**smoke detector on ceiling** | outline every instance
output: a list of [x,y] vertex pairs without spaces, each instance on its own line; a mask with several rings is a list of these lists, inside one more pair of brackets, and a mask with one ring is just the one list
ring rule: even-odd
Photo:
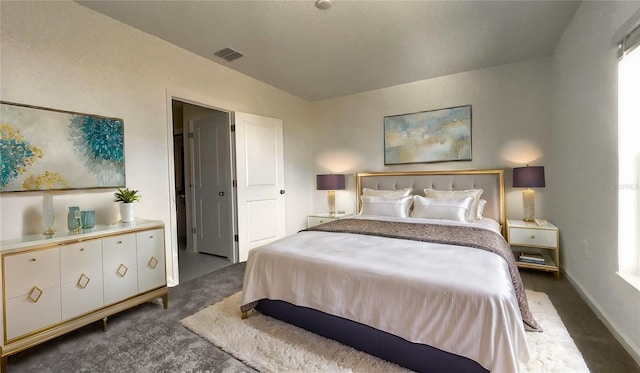
[[315,5],[318,9],[323,9],[321,10],[328,9],[332,6],[332,0],[316,0]]

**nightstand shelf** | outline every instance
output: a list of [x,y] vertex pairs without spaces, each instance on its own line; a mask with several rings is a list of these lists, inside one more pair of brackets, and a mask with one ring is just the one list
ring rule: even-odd
[[[522,220],[507,219],[507,239],[514,253],[518,267],[550,272],[554,273],[556,279],[560,278],[560,261],[559,230],[556,226],[546,221],[540,225],[535,222],[526,222]],[[519,256],[520,252],[524,252],[537,254],[541,254],[545,262],[544,264],[539,264],[520,261]]]
[[354,214],[348,213],[342,213],[338,214],[338,213],[332,215],[328,213],[314,213],[307,216],[307,228],[309,228],[321,224],[349,217],[350,217]]

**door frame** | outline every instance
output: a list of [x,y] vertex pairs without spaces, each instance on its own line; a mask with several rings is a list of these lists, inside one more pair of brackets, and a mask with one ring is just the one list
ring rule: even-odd
[[[175,172],[173,140],[173,121],[172,100],[177,100],[186,103],[227,113],[233,125],[235,120],[234,111],[222,108],[210,98],[191,92],[187,92],[180,89],[166,88],[166,110],[167,122],[168,178],[170,205],[169,214],[170,218],[168,230],[165,226],[165,242],[170,242],[167,252],[167,282],[169,286],[179,285],[178,247],[177,228],[177,218],[176,209],[177,197],[175,191]],[[232,187],[232,218],[234,235],[238,235],[237,228],[237,213],[236,190]],[[231,150],[232,156],[231,163],[231,174],[233,179],[236,180],[235,147],[235,136],[230,131]],[[228,259],[233,263],[238,263],[238,247],[237,242],[233,241],[232,257]],[[187,235],[191,234],[187,231]]]

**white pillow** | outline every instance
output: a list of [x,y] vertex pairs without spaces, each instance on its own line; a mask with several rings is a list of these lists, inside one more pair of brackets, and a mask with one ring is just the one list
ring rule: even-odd
[[445,191],[437,190],[426,188],[424,190],[425,196],[430,198],[442,200],[461,199],[470,195],[473,199],[471,206],[467,215],[466,221],[469,222],[476,220],[476,219],[480,197],[483,192],[483,189],[456,190],[452,191]]
[[387,190],[377,189],[363,188],[362,195],[367,196],[391,197],[402,197],[411,195],[412,188],[406,188],[395,190]]
[[479,220],[483,219],[483,214],[485,206],[487,202],[486,200],[482,199],[480,199],[478,205],[477,214],[476,219]]
[[432,199],[432,198],[415,195],[413,210],[411,214],[411,218],[421,218],[444,219],[453,220],[463,222],[467,222],[467,215],[473,201],[473,197],[469,196],[459,199]]
[[361,196],[362,206],[360,215],[375,215],[380,216],[403,217],[409,217],[409,211],[413,200],[411,196],[399,197]]

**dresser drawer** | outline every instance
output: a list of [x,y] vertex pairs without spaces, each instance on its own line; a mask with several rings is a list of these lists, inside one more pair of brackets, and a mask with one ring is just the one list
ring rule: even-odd
[[103,276],[104,286],[104,304],[107,305],[120,301],[135,295],[138,293],[137,282],[137,268],[135,264],[132,266],[122,266],[115,270],[104,272]]
[[103,306],[103,276],[101,272],[97,274],[80,274],[74,281],[62,284],[61,291],[61,298],[62,320],[66,320],[93,310]]
[[510,228],[509,235],[510,244],[515,245],[538,247],[550,247],[554,248],[558,247],[557,232],[556,230],[533,229],[521,228]]
[[102,248],[103,268],[104,272],[110,271],[114,273],[122,263],[128,267],[136,267],[136,237],[135,233],[114,237],[106,238],[102,240]]
[[60,269],[59,248],[51,248],[47,249],[34,251],[17,254],[12,254],[4,256],[4,268],[5,282],[4,287],[6,299],[28,294],[35,285],[42,289],[52,287],[60,284]]
[[138,281],[138,292],[142,292],[166,285],[165,260],[164,233],[162,229],[136,233],[137,247]]
[[64,284],[70,282],[76,283],[82,274],[89,275],[98,274],[102,274],[102,244],[100,240],[93,240],[61,246],[60,251],[61,283]]
[[[10,340],[59,322],[61,321],[60,292],[60,285],[49,288],[39,288],[41,292],[37,291],[31,294],[31,299],[28,294],[18,296],[7,300],[5,305],[6,317],[5,324],[6,336],[6,340]],[[29,292],[31,292],[32,286]]]

